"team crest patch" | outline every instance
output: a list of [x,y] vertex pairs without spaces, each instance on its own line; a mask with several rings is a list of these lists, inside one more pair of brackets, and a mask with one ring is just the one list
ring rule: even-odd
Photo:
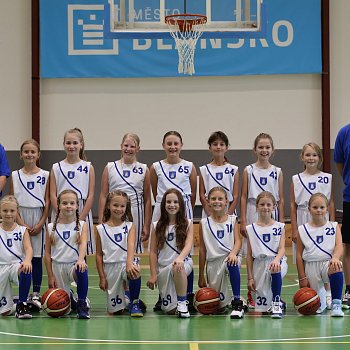
[[170,241],[174,240],[174,232],[169,232],[167,236],[167,240]]
[[217,230],[217,236],[220,240],[221,239],[224,237],[224,230]]
[[316,241],[319,245],[320,244],[322,243],[324,239],[323,236],[316,236]]
[[260,184],[262,185],[266,185],[267,183],[267,177],[260,177]]
[[66,240],[70,238],[70,231],[63,231],[62,235],[63,233],[63,238]]
[[28,181],[27,184],[27,188],[30,190],[34,189],[34,182],[32,181]]
[[123,177],[127,178],[130,177],[130,170],[123,170]]
[[114,234],[115,241],[117,242],[121,242],[122,240],[122,234],[120,233],[116,233],[118,234]]
[[13,242],[11,238],[7,239],[7,245],[8,247],[12,247],[13,246]]
[[316,186],[316,182],[310,182],[309,181],[308,186],[310,190],[315,190]]
[[75,176],[75,172],[73,171],[68,171],[68,174],[67,175],[69,179],[73,179]]
[[170,171],[169,174],[169,178],[171,179],[175,179],[176,177],[176,171]]
[[221,172],[217,172],[215,178],[216,176],[216,180],[222,180],[223,178],[223,173]]
[[270,234],[263,234],[263,242],[268,243],[266,242],[270,242],[271,236]]

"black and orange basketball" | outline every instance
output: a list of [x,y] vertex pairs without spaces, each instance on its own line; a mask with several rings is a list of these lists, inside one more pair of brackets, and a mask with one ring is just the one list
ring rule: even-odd
[[295,309],[301,314],[304,315],[314,315],[320,306],[320,299],[317,293],[314,289],[308,287],[304,287],[300,289],[294,294],[293,301]]
[[220,301],[220,296],[218,292],[212,288],[204,287],[197,291],[194,297],[194,306],[198,312],[205,315],[212,314],[216,313],[219,307]]
[[62,316],[66,314],[70,309],[70,296],[65,290],[57,288],[50,288],[42,295],[41,300],[42,308],[49,316],[57,318]]

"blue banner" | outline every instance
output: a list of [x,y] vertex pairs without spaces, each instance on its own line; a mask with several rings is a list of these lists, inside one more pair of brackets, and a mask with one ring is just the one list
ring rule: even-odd
[[[124,77],[164,77],[181,76],[178,72],[178,56],[174,41],[171,37],[159,39],[117,39],[106,35],[108,0],[40,0],[41,78]],[[322,70],[321,41],[321,0],[264,0],[267,21],[262,38],[223,38],[219,39],[205,38],[198,39],[195,55],[196,76],[226,76],[272,74],[320,74]]]

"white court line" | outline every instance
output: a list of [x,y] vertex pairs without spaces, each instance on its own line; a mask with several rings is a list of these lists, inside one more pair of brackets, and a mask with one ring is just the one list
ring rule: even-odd
[[119,343],[142,344],[187,344],[191,343],[206,344],[222,344],[249,343],[272,343],[285,342],[308,341],[324,339],[334,339],[349,338],[350,334],[333,336],[309,337],[294,338],[264,339],[259,339],[251,340],[253,339],[231,340],[188,340],[184,341],[176,340],[161,341],[134,340],[103,339],[81,338],[73,338],[53,337],[25,334],[5,332],[0,331],[0,335],[1,334],[9,336],[30,338],[39,339],[51,340],[72,341],[76,341],[98,343],[114,343],[119,344]]

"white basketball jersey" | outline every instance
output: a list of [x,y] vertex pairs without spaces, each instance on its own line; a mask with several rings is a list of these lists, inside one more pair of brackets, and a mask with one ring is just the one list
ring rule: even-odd
[[237,216],[233,215],[229,215],[226,221],[222,223],[215,222],[211,217],[203,218],[201,222],[203,238],[206,249],[207,254],[206,258],[208,262],[217,258],[227,256],[232,250],[234,246],[234,226],[236,223]]
[[[177,248],[176,243],[176,236],[175,225],[169,225],[166,229],[166,239],[164,245],[162,249],[158,251],[158,265],[163,266],[167,266],[173,263],[176,258],[181,254],[181,251]],[[154,222],[153,225],[155,230],[157,223],[158,222]]]
[[53,170],[56,180],[57,194],[59,194],[64,190],[68,189],[73,190],[77,193],[79,199],[87,199],[89,192],[89,176],[91,164],[92,163],[81,160],[78,163],[70,164],[64,161],[58,162],[53,165]]
[[248,178],[248,199],[255,201],[257,197],[262,191],[267,191],[271,192],[274,196],[277,203],[279,200],[279,186],[278,182],[281,171],[281,169],[273,165],[271,165],[268,169],[264,169],[258,168],[254,163],[246,167]]
[[185,160],[181,160],[178,164],[169,164],[162,161],[157,162],[153,163],[154,169],[156,173],[158,178],[157,193],[156,202],[161,203],[162,198],[167,189],[174,188],[179,190],[182,194],[186,203],[190,199],[192,195],[190,183],[190,177],[192,170],[193,164]]
[[337,222],[327,221],[325,225],[321,227],[314,227],[307,223],[298,227],[300,238],[304,246],[303,257],[302,255],[304,261],[315,261],[330,260],[335,247],[335,243]]
[[35,174],[25,174],[22,170],[12,171],[12,179],[14,195],[18,201],[20,207],[36,208],[45,206],[45,193],[49,175],[49,172],[41,169]]
[[[67,224],[63,224],[57,223],[56,230],[54,233],[52,231],[53,223],[48,224],[48,231],[50,236],[54,234],[55,236],[55,244],[51,246],[51,256],[52,260],[58,263],[75,263],[79,256],[79,246],[76,242],[77,231],[75,230],[76,222],[74,222]],[[80,221],[80,231],[85,223],[84,221]]]
[[209,164],[200,167],[200,170],[204,185],[205,189],[205,195],[207,196],[210,190],[215,187],[219,186],[225,189],[230,203],[234,200],[232,193],[234,185],[234,177],[238,170],[237,166],[228,163],[221,166],[217,166]]
[[0,265],[5,265],[10,264],[21,263],[24,259],[23,237],[26,230],[26,227],[18,225],[11,231],[5,231],[0,226]]
[[255,223],[247,226],[246,228],[252,250],[253,258],[259,259],[263,259],[267,257],[273,257],[277,256],[281,236],[286,224],[275,221],[273,225],[267,226],[260,226]]
[[138,162],[131,164],[125,164],[120,161],[116,161],[114,162],[110,162],[107,164],[108,174],[108,180],[109,192],[111,192],[118,189],[126,193],[130,199],[132,206],[143,204],[144,180],[147,168],[147,165]]
[[323,193],[329,201],[331,197],[332,183],[332,175],[324,172],[319,172],[319,173],[312,175],[301,173],[297,174],[292,177],[294,188],[295,202],[297,205],[299,207],[307,209],[308,207],[308,202],[311,196],[316,193]]
[[103,254],[103,262],[107,263],[126,262],[127,258],[127,249],[128,233],[129,233],[133,223],[131,222],[124,222],[122,225],[113,227],[106,224],[101,224],[97,226],[97,230],[101,241],[102,250]]

